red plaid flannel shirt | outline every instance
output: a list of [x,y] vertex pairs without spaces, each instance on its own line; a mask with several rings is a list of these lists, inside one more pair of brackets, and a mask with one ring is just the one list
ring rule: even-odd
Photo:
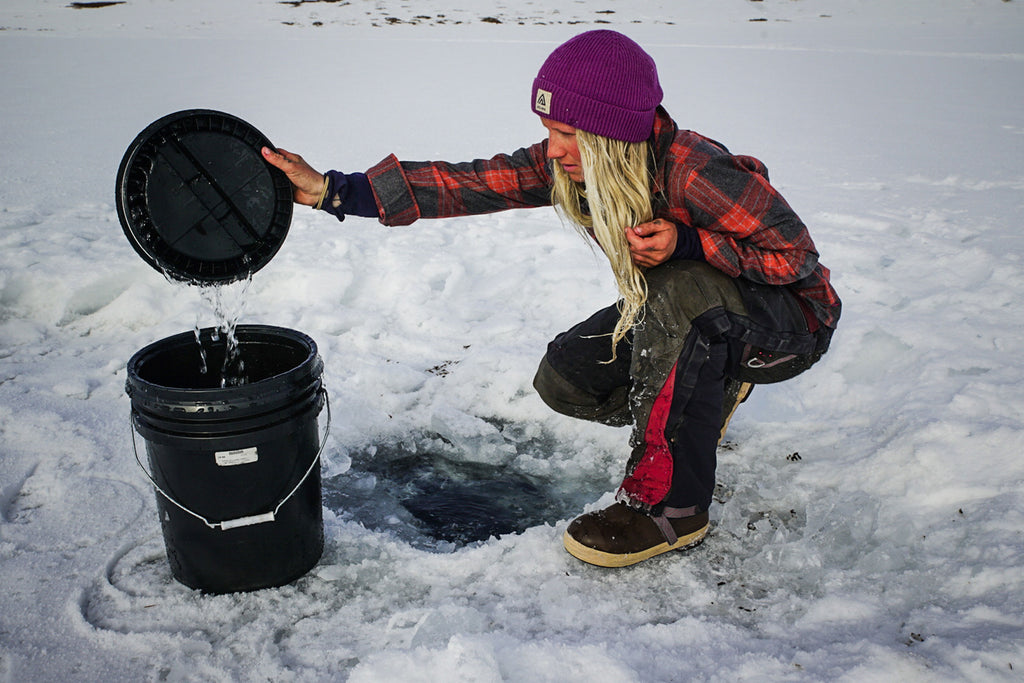
[[[753,157],[732,155],[721,145],[691,131],[679,130],[666,111],[659,108],[652,139],[655,171],[655,215],[696,228],[707,263],[733,277],[741,277],[764,284],[788,286],[823,325],[835,327],[841,311],[841,301],[829,281],[829,270],[818,262],[818,254],[805,225],[769,181],[766,167]],[[518,208],[550,206],[551,177],[546,156],[547,140],[515,152],[464,163],[399,161],[393,154],[366,172],[376,197],[382,224],[407,225],[418,219],[474,215]]]

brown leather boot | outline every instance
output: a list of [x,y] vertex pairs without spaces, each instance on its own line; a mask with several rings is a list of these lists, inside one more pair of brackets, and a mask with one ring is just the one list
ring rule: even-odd
[[681,518],[677,509],[667,508],[663,514],[654,518],[623,503],[617,503],[607,508],[582,515],[569,524],[563,538],[565,548],[573,556],[587,563],[604,567],[622,567],[631,565],[669,551],[687,549],[700,543],[708,531],[709,519],[707,511]]

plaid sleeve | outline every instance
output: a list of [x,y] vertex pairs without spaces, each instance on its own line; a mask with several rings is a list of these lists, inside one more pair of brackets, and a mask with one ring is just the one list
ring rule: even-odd
[[551,178],[547,168],[546,141],[512,153],[464,163],[399,161],[393,154],[366,172],[377,202],[382,224],[396,226],[410,224],[420,218],[438,218],[482,214],[518,208],[526,208],[550,205]]
[[733,277],[741,277],[764,284],[789,286],[823,324],[834,328],[840,315],[842,303],[831,284],[829,270],[819,263],[817,250],[805,225],[780,194],[770,183],[767,170],[760,161],[752,157],[731,155],[722,146],[690,133],[683,133],[672,146],[666,188],[671,213],[675,219],[696,229],[707,263]]
[[817,266],[818,254],[806,227],[781,196],[770,184],[763,166],[754,158],[721,155],[710,158],[703,166],[691,170],[684,182],[687,208],[701,239],[701,243],[708,261],[727,274],[770,285],[781,285],[794,283],[810,275]]

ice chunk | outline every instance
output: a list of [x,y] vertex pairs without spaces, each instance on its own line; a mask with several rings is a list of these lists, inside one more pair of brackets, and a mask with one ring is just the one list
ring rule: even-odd
[[431,428],[447,442],[451,443],[458,452],[458,459],[467,462],[495,465],[505,465],[517,455],[515,445],[507,443],[497,427],[480,418],[447,406],[435,408],[431,421]]

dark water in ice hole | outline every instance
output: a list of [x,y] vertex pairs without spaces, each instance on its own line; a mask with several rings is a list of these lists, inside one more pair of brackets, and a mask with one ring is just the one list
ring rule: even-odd
[[388,531],[417,547],[435,550],[455,548],[507,534],[520,532],[537,525],[550,524],[579,514],[585,504],[599,497],[604,490],[602,482],[587,487],[579,482],[551,482],[516,471],[508,467],[458,461],[458,454],[441,442],[438,447],[417,448],[416,452],[396,445],[378,447],[374,453],[355,453],[350,471],[323,480],[324,505],[344,519],[352,519],[375,531]]

